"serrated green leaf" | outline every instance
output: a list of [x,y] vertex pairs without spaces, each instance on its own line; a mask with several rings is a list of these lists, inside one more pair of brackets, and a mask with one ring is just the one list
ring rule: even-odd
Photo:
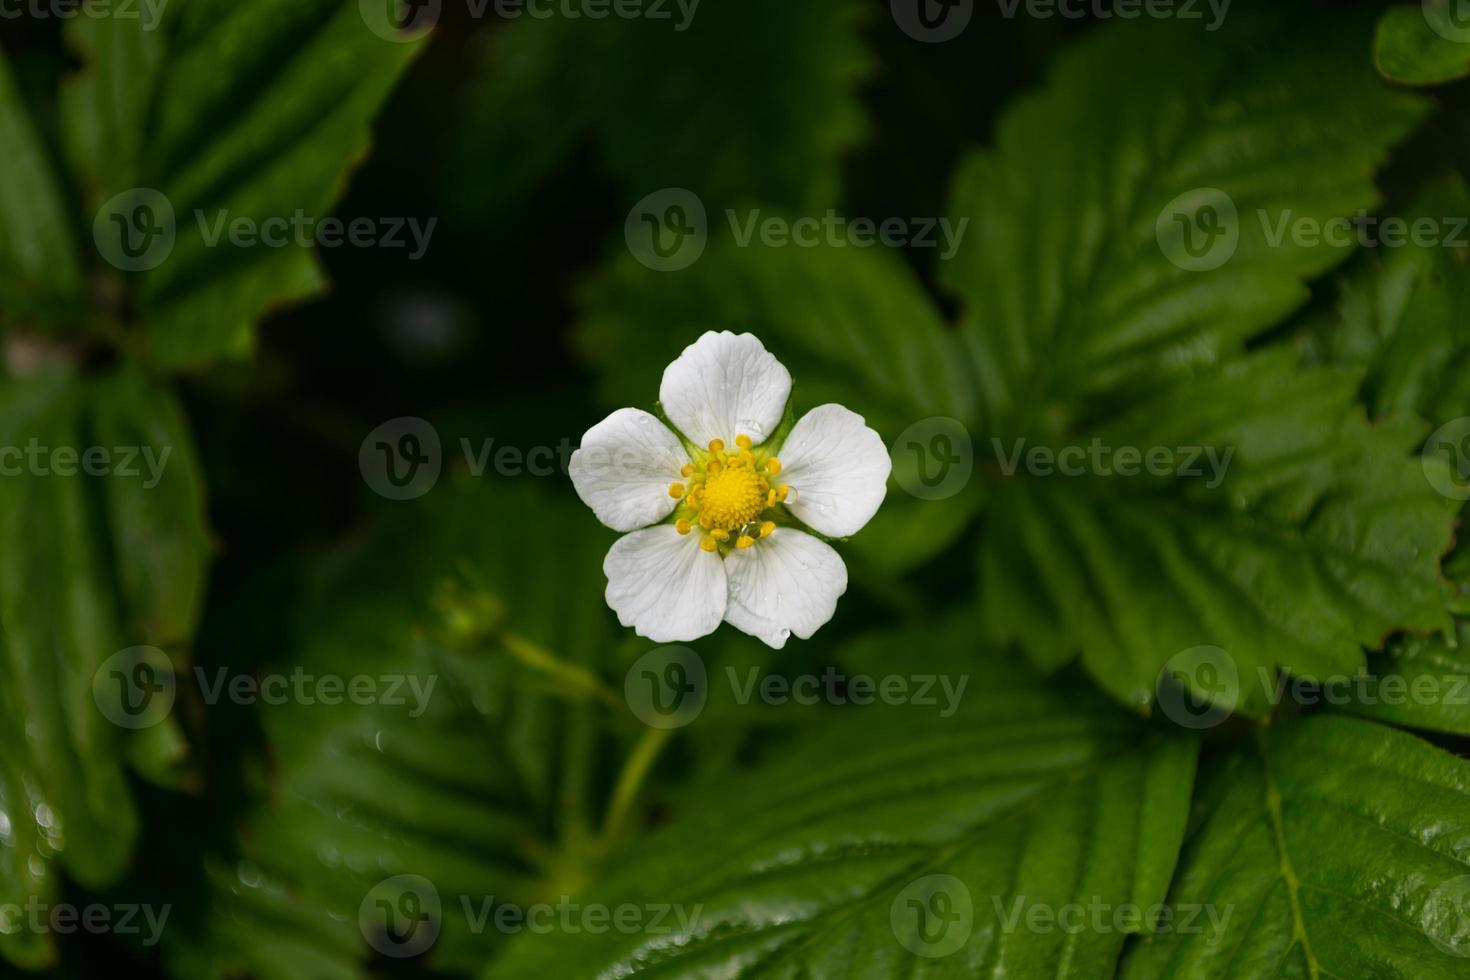
[[[1035,661],[1051,668],[1077,656],[1110,692],[1145,708],[1170,657],[1197,646],[1223,647],[1240,672],[1222,701],[1262,713],[1276,664],[1309,675],[1359,672],[1363,646],[1379,646],[1393,629],[1438,629],[1446,624],[1438,559],[1449,547],[1453,513],[1410,456],[1419,435],[1402,427],[1369,427],[1354,404],[1355,375],[1302,369],[1285,346],[1246,355],[1249,341],[1307,300],[1306,280],[1348,256],[1345,245],[1300,238],[1289,228],[1348,216],[1375,201],[1372,170],[1424,112],[1420,102],[1385,88],[1362,64],[1356,46],[1367,26],[1350,15],[1327,23],[1272,16],[1235,18],[1206,46],[1169,44],[1180,24],[1100,30],[1060,61],[1048,90],[1022,101],[1002,121],[996,149],[976,156],[957,178],[954,211],[973,226],[943,278],[965,300],[962,329],[975,359],[990,437],[988,520],[982,546],[982,620],[993,639],[1018,642]],[[1234,240],[1213,268],[1193,268],[1162,231],[1177,201],[1207,199]],[[1035,448],[1071,455],[1071,476],[1025,458]],[[1168,458],[1151,476],[1142,461],[1151,452]]]
[[73,22],[73,45],[91,60],[68,88],[63,104],[64,126],[77,169],[90,179],[94,208],[118,193],[140,186],[159,191],[173,208],[175,237],[167,257],[140,280],[140,317],[149,327],[150,355],[159,363],[176,367],[249,351],[252,324],[268,310],[317,292],[325,284],[312,248],[294,242],[282,248],[233,246],[227,237],[211,246],[209,236],[226,221],[293,220],[298,212],[313,223],[325,218],[368,141],[371,118],[420,44],[388,40],[371,31],[358,4],[278,0],[242,5],[221,0],[176,0],[163,9],[161,20],[81,19]]
[[[689,922],[669,921],[667,931],[580,929],[525,936],[485,973],[494,980],[547,973],[570,978],[637,975],[837,978],[923,976],[1094,977],[1108,975],[1126,937],[1122,931],[1032,933],[1002,925],[1016,904],[1051,907],[1086,900],[1145,906],[1161,901],[1183,831],[1196,748],[1191,740],[1147,735],[1124,714],[1085,691],[1040,688],[999,665],[986,665],[1005,679],[971,694],[947,720],[909,707],[857,709],[834,718],[745,777],[705,787],[670,828],[647,838],[608,881],[577,901],[584,907],[671,906]],[[950,875],[962,884],[943,883],[950,920],[931,945],[914,932],[906,888],[932,875]]]
[[1230,913],[1225,929],[1177,930],[1144,938],[1132,952],[1121,975],[1127,980],[1249,980],[1284,977],[1369,977],[1442,980],[1464,976],[1465,888],[1470,885],[1470,765],[1406,734],[1362,721],[1338,717],[1319,717],[1287,723],[1262,735],[1256,748],[1235,753],[1201,776],[1201,799],[1169,902]]
[[[1426,114],[1422,100],[1386,88],[1362,62],[1368,25],[1355,15],[1330,17],[1233,17],[1205,44],[1180,44],[1184,22],[1119,23],[1094,33],[1058,61],[1046,90],[1020,100],[1000,122],[995,149],[972,156],[955,179],[951,215],[972,220],[956,257],[941,268],[941,278],[963,301],[963,329],[975,357],[990,431],[1035,435],[1041,426],[1066,426],[1123,389],[1145,389],[1238,354],[1244,341],[1271,326],[1308,299],[1304,281],[1348,257],[1351,244],[1301,239],[1289,225],[1350,215],[1377,200],[1371,176],[1389,148]],[[1179,266],[1166,255],[1171,218],[1208,202],[1217,209],[1219,267],[1199,271]],[[1205,193],[1223,191],[1238,216],[1231,222],[1226,201]]]
[[1470,27],[1456,18],[1457,0],[1422,0],[1412,6],[1395,6],[1385,11],[1379,23],[1374,44],[1375,63],[1384,77],[1395,82],[1410,85],[1438,85],[1470,75]]
[[1439,572],[1439,557],[1450,545],[1456,505],[1433,491],[1412,453],[1418,437],[1415,426],[1370,426],[1350,407],[1357,375],[1339,371],[1301,371],[1289,350],[1257,354],[1176,390],[1159,393],[1095,436],[1103,447],[1208,447],[1215,459],[1199,454],[1191,477],[1181,456],[1171,477],[1088,473],[1075,477],[1020,474],[992,489],[982,552],[982,623],[993,640],[1017,642],[1037,661],[1054,667],[1076,655],[1107,690],[1140,707],[1153,703],[1160,671],[1173,655],[1201,645],[1221,648],[1233,659],[1238,675],[1222,700],[1251,713],[1265,712],[1277,665],[1299,676],[1355,675],[1364,669],[1363,646],[1378,647],[1394,628],[1443,629],[1449,588]]

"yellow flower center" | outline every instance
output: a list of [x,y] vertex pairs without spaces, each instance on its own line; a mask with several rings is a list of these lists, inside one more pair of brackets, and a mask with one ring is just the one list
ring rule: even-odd
[[754,469],[746,466],[729,466],[709,476],[704,489],[700,523],[707,528],[730,530],[741,528],[753,520],[764,510],[769,486],[765,478]]
[[727,552],[732,543],[735,548],[747,548],[774,531],[776,523],[761,516],[786,500],[790,488],[774,481],[782,468],[779,460],[763,451],[752,449],[752,439],[741,434],[736,439],[737,450],[727,453],[723,440],[715,439],[709,443],[708,454],[684,467],[682,473],[689,483],[672,483],[668,493],[682,503],[676,512],[676,528],[680,534],[688,534],[697,526],[703,533],[700,545],[705,550]]

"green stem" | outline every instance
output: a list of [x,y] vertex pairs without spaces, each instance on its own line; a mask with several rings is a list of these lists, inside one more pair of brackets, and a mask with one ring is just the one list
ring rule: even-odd
[[506,650],[515,659],[531,669],[557,678],[567,683],[573,691],[583,696],[598,699],[615,712],[622,712],[625,707],[621,698],[603,684],[596,674],[580,666],[563,660],[539,645],[517,634],[506,632],[499,639]]
[[602,835],[604,845],[610,847],[627,831],[634,807],[643,785],[654,763],[673,734],[673,729],[648,728],[643,734],[626,761],[620,773],[605,817]]

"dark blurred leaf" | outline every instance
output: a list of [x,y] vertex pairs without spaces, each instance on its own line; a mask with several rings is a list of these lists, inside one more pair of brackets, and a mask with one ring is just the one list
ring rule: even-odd
[[5,162],[0,172],[0,323],[32,320],[30,315],[80,298],[81,279],[70,218],[53,164],[17,88],[4,54],[0,51],[0,146],[4,146]]
[[1457,0],[1422,0],[1411,6],[1395,6],[1385,11],[1379,23],[1374,48],[1375,60],[1379,71],[1389,80],[1408,85],[1434,85],[1452,81],[1470,75],[1470,29],[1456,19]]
[[[1470,233],[1463,225],[1470,217],[1470,194],[1462,177],[1451,175],[1433,180],[1403,214],[1384,216],[1377,227],[1381,238],[1387,220],[1402,223],[1404,239],[1363,253],[1343,275],[1335,306],[1310,322],[1306,337],[1310,355],[1325,362],[1352,365],[1366,372],[1362,391],[1372,413],[1386,417],[1421,418],[1448,425],[1440,445],[1426,446],[1426,468],[1445,462],[1440,488],[1455,495],[1467,461],[1459,443],[1465,433],[1454,422],[1470,413],[1470,340],[1465,328],[1470,309]],[[1341,693],[1350,712],[1415,728],[1470,735],[1470,665],[1465,658],[1466,620],[1457,617],[1454,626],[1435,636],[1405,636],[1369,659],[1370,674]],[[1465,548],[1446,560],[1446,574],[1462,585],[1453,607],[1464,615]],[[1437,455],[1443,448],[1451,451],[1447,460]]]
[[1313,324],[1312,339],[1320,358],[1366,368],[1365,396],[1374,415],[1414,415],[1438,424],[1470,413],[1470,333],[1465,326],[1470,317],[1470,193],[1460,176],[1445,176],[1433,182],[1404,214],[1385,217],[1408,229],[1403,242],[1365,252],[1345,274],[1334,310]]
[[[670,915],[666,930],[557,931],[524,937],[486,975],[489,979],[549,975],[572,978],[651,973],[672,977],[756,974],[810,978],[924,976],[1098,977],[1108,975],[1126,937],[1123,931],[1074,935],[1002,931],[1003,914],[1017,903],[1054,906],[1078,900],[1148,905],[1162,900],[1182,840],[1195,759],[1193,740],[1156,737],[1090,691],[1039,688],[1023,669],[986,663],[983,689],[973,686],[956,714],[943,720],[912,705],[852,710],[832,719],[776,759],[740,778],[704,787],[671,827],[648,838],[607,882],[579,900],[583,906],[672,905],[692,920],[686,928]],[[937,942],[954,935],[957,948],[945,955],[914,933],[915,917],[905,898],[909,884],[933,874],[958,878],[941,886],[952,918]],[[922,643],[917,637],[893,636],[890,643]],[[952,635],[931,637],[932,642],[960,642]]]
[[1234,753],[1201,779],[1201,800],[1169,899],[1174,906],[1202,906],[1230,916],[1223,929],[1176,930],[1144,938],[1120,975],[1129,980],[1189,977],[1198,980],[1250,980],[1288,976],[1383,977],[1447,980],[1464,976],[1464,898],[1470,867],[1464,843],[1470,830],[1470,765],[1406,734],[1354,719],[1321,717],[1291,722],[1260,736],[1258,748]]
[[[940,415],[969,419],[974,413],[974,395],[952,335],[911,270],[886,248],[831,247],[771,249],[754,242],[742,248],[720,218],[713,219],[710,249],[692,267],[671,273],[650,270],[623,251],[585,288],[578,343],[589,361],[600,367],[601,393],[607,405],[645,405],[656,397],[663,369],[705,329],[755,333],[792,372],[799,410],[836,399],[866,417],[887,436],[925,416]],[[790,217],[769,211],[765,216]]]
[[1385,650],[1370,657],[1368,675],[1340,680],[1335,688],[1326,689],[1320,702],[1357,715],[1410,728],[1470,736],[1470,619],[1465,597],[1470,593],[1470,550],[1462,536],[1457,547],[1444,561],[1445,574],[1455,585],[1456,592],[1449,605],[1455,619],[1452,628],[1429,636],[1408,635],[1396,638]]
[[715,208],[748,197],[790,207],[825,207],[836,198],[841,154],[863,138],[866,127],[856,90],[870,63],[858,32],[863,5],[852,0],[815,0],[797,5],[775,0],[674,1],[641,7],[662,17],[524,17],[489,34],[486,77],[473,105],[454,179],[493,212],[521,198],[583,136],[591,136],[604,163],[622,181],[631,201],[666,186],[687,187]]
[[1344,708],[1350,713],[1408,727],[1470,736],[1470,623],[1457,618],[1452,643],[1445,636],[1407,637],[1370,659],[1371,677],[1357,681],[1343,695],[1350,701]]
[[[440,937],[425,957],[442,969],[464,970],[481,964],[503,937],[492,928],[477,929],[463,902],[476,912],[485,898],[523,901],[570,887],[596,863],[592,816],[605,788],[593,780],[598,754],[606,750],[604,709],[530,672],[501,646],[502,628],[588,670],[601,671],[607,643],[607,614],[601,599],[601,538],[586,536],[571,503],[550,499],[532,487],[509,489],[472,481],[438,486],[418,502],[401,504],[377,535],[336,556],[301,605],[290,660],[272,663],[268,671],[312,677],[405,677],[404,705],[304,702],[260,706],[277,769],[273,792],[244,817],[238,868],[218,868],[204,935],[176,951],[176,967],[189,977],[226,978],[247,970],[263,980],[315,980],[323,976],[357,976],[355,962],[370,954],[358,916],[377,914],[367,898],[380,883],[403,874],[431,881],[443,905]],[[436,584],[459,581],[449,609],[434,604]],[[289,957],[275,955],[279,943],[295,950]],[[450,635],[476,641],[462,647]],[[281,909],[298,910],[283,922]]]
[[[64,125],[75,166],[88,182],[90,209],[138,186],[161,192],[173,210],[176,239],[163,262],[144,274],[139,289],[140,318],[148,325],[151,355],[161,364],[188,364],[249,350],[253,322],[271,308],[318,291],[324,283],[311,247],[292,243],[282,247],[236,247],[227,237],[211,247],[207,235],[220,220],[292,220],[298,213],[315,223],[327,216],[351,165],[364,153],[372,117],[419,44],[387,40],[370,30],[361,5],[319,0],[269,0],[244,5],[224,0],[176,0],[164,7],[158,25],[145,18],[79,18],[68,22],[73,45],[89,61],[63,94]],[[118,214],[133,214],[129,201]]]
[[[0,686],[0,728],[8,749],[0,760],[0,894],[6,902],[50,901],[58,885],[58,858],[72,877],[93,889],[112,885],[127,867],[139,826],[122,767],[128,758],[153,778],[164,779],[182,749],[172,722],[146,740],[112,724],[101,700],[108,679],[99,676],[105,662],[123,649],[147,643],[179,644],[187,641],[204,570],[202,498],[189,443],[171,398],[126,372],[90,382],[61,374],[0,382],[0,446],[7,447],[0,489],[0,655],[6,682]],[[49,957],[50,936],[26,931],[0,936],[0,954],[31,966]],[[87,451],[93,447],[107,451],[106,475],[86,474]],[[151,472],[134,449],[151,451],[167,465]],[[155,506],[168,506],[171,520],[157,521]],[[155,573],[169,576],[168,583],[150,584]]]
[[148,448],[134,465],[145,472],[141,480],[112,480],[105,485],[106,509],[118,579],[125,599],[148,642],[161,647],[186,642],[195,630],[203,594],[203,575],[209,551],[202,486],[187,424],[172,393],[153,385],[136,372],[124,372],[96,384],[93,433],[99,446]]

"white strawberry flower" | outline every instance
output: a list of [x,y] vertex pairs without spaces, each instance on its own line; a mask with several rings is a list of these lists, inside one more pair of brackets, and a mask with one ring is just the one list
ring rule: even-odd
[[790,373],[752,334],[706,332],[665,369],[660,389],[661,407],[677,433],[647,411],[620,408],[586,432],[568,468],[578,494],[604,525],[626,534],[613,544],[604,562],[607,601],[623,625],[656,642],[688,641],[711,633],[724,621],[780,649],[792,633],[805,640],[833,616],[838,598],[847,590],[847,569],[834,548],[802,527],[836,538],[854,534],[874,516],[884,497],[891,464],[883,440],[855,413],[837,404],[820,405],[797,421],[776,445],[791,388]]

